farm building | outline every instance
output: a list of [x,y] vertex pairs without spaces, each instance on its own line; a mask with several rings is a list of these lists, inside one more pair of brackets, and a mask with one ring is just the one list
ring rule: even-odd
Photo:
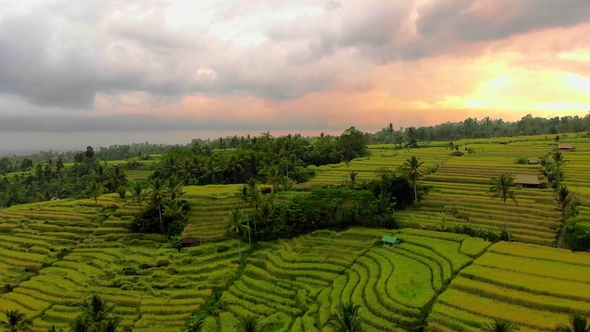
[[396,247],[398,246],[400,242],[398,238],[390,236],[383,236],[382,240],[384,248],[386,246]]
[[541,183],[537,176],[533,175],[516,175],[515,178],[514,183],[516,186],[520,186],[524,188],[540,188]]
[[198,239],[192,238],[185,238],[181,240],[180,241],[180,245],[181,243],[182,247],[189,247],[198,246],[200,245],[200,241]]
[[528,164],[539,164],[540,162],[539,160],[535,159],[530,159],[529,161],[528,159]]
[[463,152],[459,151],[455,151],[450,154],[453,156],[463,156],[464,154]]
[[573,145],[570,143],[563,143],[558,145],[558,150],[561,151],[571,151],[573,149]]

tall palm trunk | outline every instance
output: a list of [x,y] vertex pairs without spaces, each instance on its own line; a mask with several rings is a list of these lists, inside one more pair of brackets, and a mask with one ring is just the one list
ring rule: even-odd
[[508,241],[511,242],[511,235],[508,222],[508,217],[506,201],[504,198],[503,202],[504,206],[505,218],[506,228],[508,236]]
[[233,172],[234,176],[234,183],[237,184],[237,180],[236,171],[234,168]]
[[240,259],[241,257],[241,246],[239,237],[239,233],[236,233],[236,237],[238,244]]
[[249,244],[251,247],[251,227],[250,229],[249,217],[247,220],[248,232],[248,236]]
[[417,202],[418,201],[417,194],[416,180],[413,181],[414,190],[415,198],[415,202]]
[[567,207],[566,207],[562,209],[562,219],[563,217],[562,227],[558,240],[557,247],[560,248],[562,247],[563,241],[565,235],[566,225],[566,221],[568,217],[568,214]]
[[254,224],[255,234],[257,237],[257,225],[256,218],[258,206],[258,203],[255,203],[255,207]]
[[162,234],[164,231],[162,218],[162,214],[161,205],[159,201],[158,203],[159,219],[160,223],[160,227]]

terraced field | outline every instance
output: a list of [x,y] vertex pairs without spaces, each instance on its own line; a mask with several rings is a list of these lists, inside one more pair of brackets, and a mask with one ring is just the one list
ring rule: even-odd
[[[236,331],[242,317],[258,315],[264,331],[313,331],[332,332],[326,322],[342,302],[353,302],[361,305],[360,313],[366,331],[401,331],[420,326],[425,319],[431,331],[480,331],[483,325],[499,318],[514,322],[524,331],[550,331],[574,313],[590,316],[590,254],[576,254],[552,248],[561,217],[553,205],[551,190],[517,189],[518,205],[508,202],[509,225],[516,240],[529,243],[491,243],[464,235],[424,230],[452,227],[457,224],[496,231],[505,224],[501,201],[490,199],[486,192],[490,177],[500,172],[539,175],[539,165],[514,165],[514,157],[521,155],[537,158],[546,154],[556,143],[541,137],[518,138],[506,145],[497,144],[498,140],[471,140],[469,146],[477,153],[452,158],[449,150],[438,146],[407,151],[374,146],[372,156],[345,164],[316,167],[317,178],[295,187],[301,192],[315,187],[342,182],[350,171],[359,172],[360,181],[371,179],[375,170],[381,167],[396,168],[412,155],[420,157],[425,167],[439,163],[439,169],[423,179],[431,190],[418,207],[395,213],[401,225],[413,227],[397,231],[354,228],[344,232],[320,231],[293,239],[262,243],[241,266],[236,241],[225,239],[227,213],[236,205],[235,193],[240,185],[185,187],[183,196],[192,206],[184,235],[201,239],[204,245],[173,251],[162,236],[129,234],[128,225],[140,209],[112,194],[100,196],[96,209],[94,200],[62,200],[13,207],[0,211],[0,286],[10,285],[0,297],[0,312],[18,309],[34,320],[33,331],[45,332],[52,324],[63,328],[79,314],[81,301],[96,292],[116,305],[116,314],[123,319],[121,326],[147,332],[180,330],[188,318],[219,292],[219,307],[204,322],[203,331]],[[577,150],[566,153],[564,182],[585,202],[590,203],[590,139],[570,138]],[[380,242],[382,235],[394,235],[404,242],[396,248],[383,247]],[[590,218],[590,208],[582,206],[579,213]],[[279,199],[284,199],[295,192],[280,193]]]
[[579,253],[573,254],[567,251],[524,244],[501,242],[490,247],[485,254],[470,266],[461,271],[458,277],[450,284],[449,289],[439,296],[433,308],[429,321],[429,328],[434,331],[481,331],[482,323],[490,323],[495,317],[516,323],[524,331],[552,331],[558,323],[567,324],[569,315],[574,313],[586,316],[590,316],[590,254]]

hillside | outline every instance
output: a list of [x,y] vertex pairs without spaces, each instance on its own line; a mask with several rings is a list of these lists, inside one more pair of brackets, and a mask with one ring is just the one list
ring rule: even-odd
[[[241,185],[187,186],[183,191],[192,208],[184,235],[202,239],[202,246],[175,250],[161,236],[130,234],[127,228],[139,209],[114,194],[102,195],[98,201],[99,208],[117,204],[118,209],[100,223],[93,200],[66,199],[11,207],[0,211],[0,285],[7,285],[0,297],[0,311],[19,310],[34,319],[34,331],[45,332],[52,324],[63,328],[79,314],[81,299],[95,293],[116,304],[115,314],[123,318],[121,327],[131,327],[135,331],[161,331],[180,330],[190,316],[212,301],[220,305],[204,322],[204,331],[234,331],[239,320],[250,315],[260,316],[266,331],[330,331],[324,327],[330,315],[340,303],[351,302],[359,304],[366,331],[394,331],[398,328],[419,326],[425,316],[432,331],[480,331],[482,325],[498,318],[515,322],[525,331],[546,331],[567,322],[570,313],[590,315],[587,304],[590,300],[590,254],[576,253],[552,248],[560,222],[560,214],[554,206],[551,189],[516,189],[518,205],[508,202],[509,224],[518,243],[492,243],[465,235],[424,230],[447,229],[460,225],[495,231],[505,222],[502,203],[487,196],[489,178],[500,172],[541,176],[538,165],[516,165],[513,160],[522,154],[534,159],[544,156],[556,143],[541,136],[514,138],[505,145],[499,140],[473,140],[459,143],[465,156],[452,157],[444,142],[413,150],[394,150],[389,146],[370,146],[372,156],[345,163],[311,168],[317,173],[310,182],[298,184],[291,191],[279,193],[279,200],[329,184],[341,184],[351,171],[359,173],[359,181],[371,179],[379,167],[396,168],[411,156],[420,156],[424,169],[438,163],[438,168],[423,179],[431,190],[418,207],[395,212],[397,220],[406,228],[396,231],[356,228],[342,232],[320,231],[293,239],[259,243],[241,265],[240,250],[249,251],[248,245],[225,237],[228,211],[237,204],[234,194]],[[564,168],[564,182],[586,203],[590,202],[587,164],[590,154],[590,139],[570,138],[576,149],[565,154],[569,161]],[[394,235],[404,242],[397,248],[384,248],[379,241],[383,235]],[[581,216],[590,217],[590,208],[579,206]]]

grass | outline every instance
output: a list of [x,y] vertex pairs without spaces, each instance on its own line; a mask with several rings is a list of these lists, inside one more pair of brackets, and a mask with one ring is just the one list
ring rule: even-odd
[[[480,331],[483,324],[498,318],[514,321],[524,331],[552,330],[557,323],[566,323],[570,313],[590,314],[590,256],[552,248],[560,223],[560,215],[553,205],[551,190],[517,189],[518,205],[508,204],[509,222],[514,238],[524,243],[491,243],[464,235],[430,230],[467,226],[495,231],[505,223],[501,202],[491,200],[486,193],[490,177],[497,173],[539,174],[539,165],[516,165],[515,157],[525,154],[531,158],[543,157],[556,143],[541,136],[484,140],[470,140],[468,147],[477,152],[454,158],[440,143],[414,150],[393,150],[387,145],[371,146],[372,157],[341,164],[312,167],[318,175],[309,182],[296,185],[295,190],[304,193],[315,187],[341,183],[351,170],[359,173],[359,183],[373,178],[375,170],[381,167],[395,169],[413,154],[427,165],[439,164],[437,171],[426,176],[422,181],[432,189],[418,207],[396,212],[396,218],[405,228],[399,231],[353,228],[342,232],[320,231],[293,239],[261,243],[256,250],[248,251],[240,265],[236,241],[225,239],[227,213],[237,204],[234,195],[241,185],[187,186],[183,196],[192,206],[184,235],[202,239],[203,245],[178,251],[171,249],[162,236],[130,234],[126,229],[140,209],[113,194],[100,196],[98,206],[118,205],[118,211],[103,222],[97,221],[94,201],[68,199],[12,207],[0,211],[0,285],[10,284],[14,290],[0,295],[0,310],[18,309],[34,320],[33,331],[45,332],[52,324],[64,328],[79,312],[78,306],[84,298],[96,292],[115,305],[123,327],[131,327],[136,331],[179,330],[193,313],[209,312],[202,331],[236,331],[240,318],[258,314],[264,331],[331,331],[325,325],[340,303],[351,301],[360,304],[366,331],[396,331],[419,325],[424,315],[428,315],[428,328],[433,331]],[[590,140],[575,138],[568,139],[577,150],[566,154],[563,182],[576,192],[583,202],[590,203],[590,171],[586,166],[590,159]],[[378,239],[393,233],[404,242],[398,248],[383,248]],[[150,171],[130,170],[127,175],[133,179],[146,179]],[[579,213],[587,219],[590,209],[582,205]],[[295,192],[279,194],[282,201]],[[464,151],[466,142],[462,140],[460,150]]]

